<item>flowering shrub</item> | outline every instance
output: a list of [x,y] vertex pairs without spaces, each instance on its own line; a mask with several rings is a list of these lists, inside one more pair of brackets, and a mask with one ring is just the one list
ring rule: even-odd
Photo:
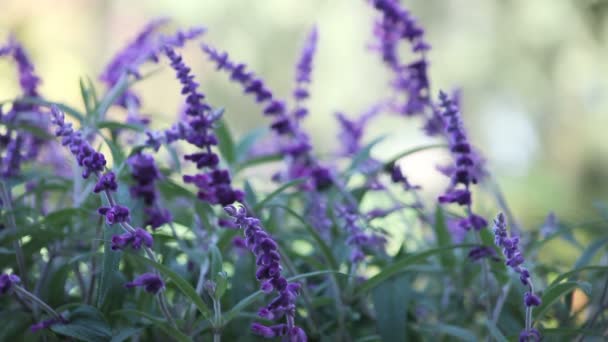
[[[103,92],[90,82],[81,82],[83,104],[80,109],[53,101],[37,91],[40,81],[25,48],[12,37],[0,47],[0,57],[15,63],[22,95],[0,105],[0,340],[76,340],[95,341],[150,340],[204,341],[274,339],[286,341],[306,341],[507,340],[532,341],[606,336],[608,265],[593,263],[608,241],[606,237],[586,247],[572,236],[573,228],[595,229],[597,225],[560,224],[552,214],[539,234],[521,229],[499,192],[482,185],[492,183],[485,162],[466,130],[458,92],[433,91],[428,73],[430,47],[420,22],[396,0],[373,0],[372,53],[392,76],[384,96],[358,117],[337,113],[339,145],[334,149],[339,161],[320,158],[301,122],[310,114],[307,104],[314,75],[314,60],[322,30],[314,27],[305,39],[295,67],[294,88],[289,99],[280,99],[254,71],[226,52],[203,41],[205,29],[193,28],[168,35],[160,33],[168,19],[153,20],[111,61],[100,76]],[[198,44],[204,57],[260,106],[252,110],[267,119],[274,150],[262,155],[251,152],[260,142],[255,133],[236,142],[222,118],[229,114],[203,92],[194,73],[179,54],[185,44]],[[150,62],[173,68],[183,96],[184,109],[173,125],[154,131],[140,110],[146,94],[138,94],[133,85],[146,79],[139,69]],[[402,115],[403,125],[420,122],[422,130],[438,143],[409,149],[386,161],[372,157],[373,144],[362,143],[367,125],[381,115]],[[449,150],[451,159],[437,169],[449,179],[449,186],[431,202],[423,200],[420,187],[410,182],[398,161],[414,153],[432,148]],[[574,266],[539,264],[538,251],[548,240],[564,239],[582,252]],[[392,224],[412,217],[422,233],[416,244],[401,244],[395,252],[387,247],[399,229],[388,229]],[[276,190],[266,193],[247,181],[242,171],[272,163],[278,172],[264,175]],[[498,197],[497,205],[482,203],[478,194],[487,190]],[[123,121],[107,118],[110,108],[125,114]],[[390,205],[378,207],[376,198],[389,198]]]

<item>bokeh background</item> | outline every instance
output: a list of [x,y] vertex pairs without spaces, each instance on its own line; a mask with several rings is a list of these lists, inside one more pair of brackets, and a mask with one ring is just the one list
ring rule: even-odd
[[[403,0],[424,26],[432,47],[430,54],[433,90],[461,88],[463,95],[463,112],[473,140],[484,154],[514,213],[526,229],[538,229],[548,213],[554,210],[561,221],[580,222],[600,218],[597,210],[608,198],[608,59],[607,29],[608,2],[577,0],[492,1],[484,0]],[[243,61],[265,79],[276,93],[289,97],[293,87],[294,65],[304,38],[313,25],[317,25],[321,36],[313,76],[311,114],[306,123],[320,154],[330,158],[339,145],[334,113],[339,110],[354,116],[367,108],[387,92],[388,75],[376,55],[368,50],[374,13],[363,0],[178,0],[115,1],[103,0],[1,0],[0,36],[4,41],[11,32],[26,46],[43,81],[41,92],[46,98],[81,108],[78,79],[86,75],[95,80],[111,56],[128,42],[149,19],[161,16],[172,18],[172,28],[204,24],[209,30],[204,39],[219,48],[229,51],[234,59]],[[183,51],[212,103],[225,106],[227,119],[235,135],[240,136],[249,129],[267,125],[252,100],[242,95],[239,87],[228,82],[226,75],[216,72],[195,43]],[[152,78],[136,86],[143,96],[144,108],[153,118],[152,127],[166,127],[176,120],[180,104],[178,85],[166,63]],[[434,142],[419,132],[420,121],[387,115],[371,125],[366,141],[385,133],[388,137],[373,151],[377,157],[387,157],[410,147]],[[446,179],[434,170],[447,157],[439,151],[427,151],[403,161],[404,170],[414,183],[423,184],[427,198],[435,197],[446,184]],[[13,65],[0,60],[0,100],[10,99],[18,94]],[[483,207],[495,209],[495,204],[490,200],[477,202]]]

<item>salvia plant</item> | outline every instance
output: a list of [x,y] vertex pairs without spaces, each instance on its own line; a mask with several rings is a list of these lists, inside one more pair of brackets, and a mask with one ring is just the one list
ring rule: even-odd
[[[370,52],[391,76],[383,96],[356,115],[336,112],[339,142],[327,159],[318,154],[302,123],[311,115],[307,102],[313,94],[315,55],[320,49],[323,27],[313,27],[303,40],[295,66],[293,87],[283,99],[255,71],[235,56],[204,40],[205,29],[196,27],[170,33],[167,18],[153,20],[106,65],[96,84],[86,77],[81,82],[82,105],[72,106],[54,101],[38,91],[41,81],[24,45],[11,36],[0,45],[2,62],[14,65],[21,94],[0,104],[0,341],[60,340],[109,341],[232,341],[241,340],[322,341],[493,340],[497,341],[598,340],[608,339],[608,267],[605,259],[607,235],[587,246],[573,234],[573,229],[601,230],[607,222],[561,223],[553,213],[538,230],[520,226],[490,174],[482,154],[468,134],[459,91],[432,89],[429,74],[431,48],[422,25],[398,0],[370,0]],[[269,126],[235,141],[224,119],[243,114],[225,112],[197,81],[205,76],[193,71],[179,53],[186,44],[200,47],[199,55],[234,86],[234,96],[251,97],[249,115],[259,115]],[[153,76],[141,72],[148,63],[172,69],[184,103],[173,124],[155,131],[141,109],[146,96],[132,86]],[[372,155],[377,139],[365,144],[368,124],[385,115],[400,115],[403,125],[415,124],[436,141],[432,145],[414,146],[385,161]],[[427,201],[420,186],[409,181],[402,159],[427,149],[444,149],[450,156],[437,170],[447,179],[448,187]],[[563,240],[581,253],[574,265],[553,265],[538,263],[539,250],[550,240]],[[262,168],[267,185],[259,186],[243,175]],[[407,239],[396,248],[388,248],[398,233]],[[121,119],[109,119],[108,110],[124,114]],[[261,147],[270,140],[272,149]]]

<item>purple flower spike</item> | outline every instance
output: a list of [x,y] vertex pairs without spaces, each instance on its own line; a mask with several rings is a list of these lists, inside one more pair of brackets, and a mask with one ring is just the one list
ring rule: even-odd
[[297,64],[296,73],[296,86],[293,92],[293,96],[296,102],[296,107],[293,112],[294,117],[297,119],[301,119],[308,114],[308,109],[302,105],[302,102],[309,97],[309,91],[308,87],[311,82],[311,76],[313,65],[313,61],[317,46],[318,38],[318,32],[316,27],[313,27],[306,39]]
[[107,172],[101,176],[96,184],[94,188],[94,193],[98,193],[104,191],[115,191],[117,190],[117,186],[116,177],[114,173],[115,172]]
[[163,26],[167,24],[169,20],[165,18],[157,18],[149,22],[136,37],[136,38],[118,53],[114,57],[107,66],[99,78],[110,87],[116,84],[123,73],[128,70],[134,70],[138,64],[150,58],[154,45],[154,34]]
[[171,36],[161,38],[161,43],[165,45],[170,45],[174,47],[183,47],[187,41],[194,40],[199,37],[203,35],[207,30],[203,27],[194,27],[187,30],[181,30],[177,32]]
[[71,123],[66,123],[64,114],[56,107],[51,108],[52,121],[57,127],[55,134],[59,137],[62,137],[62,144],[70,149],[71,153],[76,157],[78,164],[84,168],[82,176],[86,179],[92,174],[97,175],[105,169],[106,161],[104,155],[94,150],[88,142],[87,140],[82,137],[82,133],[73,129]]
[[111,225],[115,223],[130,222],[130,212],[128,208],[124,206],[116,204],[110,207],[101,207],[98,209],[98,213],[106,217],[106,223]]
[[[48,123],[45,115],[40,112],[40,108],[36,105],[24,102],[19,99],[12,103],[12,107],[7,114],[0,111],[0,123],[6,125],[7,129],[0,133],[0,176],[5,178],[17,176],[19,174],[22,162],[35,159],[38,155],[44,140],[27,131],[15,130],[9,127],[18,122],[24,122],[38,128],[43,131],[47,131]],[[17,67],[19,83],[24,97],[39,97],[38,88],[40,80],[36,74],[32,63],[23,46],[11,37],[6,45],[0,47],[0,57],[6,56],[11,57]]]
[[[518,247],[519,237],[509,237],[507,230],[507,225],[505,217],[503,213],[499,213],[494,221],[495,244],[499,247],[501,247],[506,258],[506,265],[511,268],[520,275],[520,279],[523,285],[527,286],[528,290],[524,296],[524,302],[526,309],[526,319],[531,316],[531,308],[541,304],[541,299],[534,292],[529,270],[522,266],[524,259]],[[540,334],[536,329],[530,328],[523,331],[520,336],[520,341],[540,341]],[[531,327],[532,323],[526,320],[526,327]]]
[[144,287],[145,291],[153,294],[157,294],[164,286],[164,282],[158,275],[151,273],[144,273],[136,278],[134,281],[126,283],[125,287],[129,288],[138,287]]
[[230,61],[226,52],[220,52],[207,44],[203,44],[202,49],[217,66],[217,70],[224,70],[229,73],[231,80],[241,84],[245,93],[253,95],[256,101],[260,103],[267,103],[264,112],[268,114],[283,116],[286,107],[275,102],[271,91],[267,88],[262,79],[258,78],[254,73],[245,71],[246,67],[244,64],[237,64]]
[[[426,53],[430,48],[424,37],[424,30],[411,15],[397,0],[372,0],[371,4],[382,15],[376,23],[374,32],[377,39],[375,47],[380,53],[385,64],[394,74],[392,85],[396,97],[394,107],[397,112],[403,115],[423,115],[426,120],[424,127],[427,134],[432,135],[441,133],[442,121],[434,109],[430,96],[430,84],[428,74],[429,63],[426,57]],[[404,62],[399,54],[399,45],[402,41],[409,44],[411,52],[418,56],[414,61]],[[405,95],[405,100],[399,99]]]
[[21,280],[17,275],[11,274],[10,275],[6,274],[1,274],[0,277],[0,294],[6,294],[11,288],[14,284],[18,284],[22,281]]
[[35,74],[33,65],[22,46],[14,41],[10,43],[13,47],[13,57],[18,67],[19,75],[19,82],[21,87],[23,91],[26,96],[34,97],[38,96],[37,88],[40,83],[40,78]]
[[257,267],[256,278],[262,283],[261,287],[264,292],[269,293],[274,290],[278,292],[278,296],[268,305],[260,309],[258,313],[260,317],[273,320],[286,316],[287,323],[268,327],[257,323],[252,324],[252,329],[255,333],[268,338],[279,336],[289,336],[290,340],[297,341],[306,341],[305,333],[299,329],[297,334],[291,336],[290,332],[297,328],[294,324],[296,309],[296,299],[300,291],[300,283],[288,283],[281,273],[280,256],[277,243],[271,237],[262,227],[259,219],[247,215],[246,209],[240,205],[231,205],[224,208],[227,214],[234,218],[237,225],[244,230],[245,244],[255,254]]

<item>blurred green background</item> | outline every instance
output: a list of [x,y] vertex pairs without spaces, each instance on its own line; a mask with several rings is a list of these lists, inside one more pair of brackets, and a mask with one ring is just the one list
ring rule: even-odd
[[[554,210],[560,220],[574,222],[593,220],[595,202],[608,199],[608,54],[606,17],[608,2],[577,0],[492,1],[484,0],[402,0],[427,30],[428,40],[433,47],[430,53],[433,90],[462,88],[464,116],[474,142],[484,153],[515,214],[527,229],[537,229],[549,211]],[[339,147],[334,111],[340,110],[352,115],[360,113],[385,94],[389,77],[376,55],[368,51],[374,14],[366,1],[342,0],[214,0],[113,1],[92,0],[1,0],[0,36],[4,40],[12,32],[22,41],[29,52],[43,81],[41,92],[46,98],[80,107],[78,81],[81,76],[96,78],[112,55],[128,42],[149,19],[160,16],[173,18],[172,28],[204,24],[209,30],[204,39],[219,48],[229,51],[233,59],[243,61],[265,78],[275,93],[288,97],[293,87],[294,64],[305,36],[313,24],[319,26],[320,38],[313,76],[311,114],[306,123],[320,154],[330,157]],[[211,103],[225,107],[227,119],[236,135],[268,124],[251,99],[242,95],[239,87],[228,82],[226,75],[216,72],[195,43],[184,50],[185,59],[193,68]],[[153,128],[166,127],[175,120],[181,102],[177,82],[165,62],[161,71],[136,87],[143,96],[144,111],[153,116]],[[389,135],[374,152],[379,157],[390,156],[407,148],[432,142],[417,130],[422,123],[414,119],[385,116],[370,127],[366,141],[383,133]],[[422,184],[429,199],[435,198],[445,186],[447,180],[435,171],[435,166],[445,161],[445,153],[430,151],[409,158],[403,162],[404,171],[414,183]],[[0,100],[9,99],[19,95],[13,65],[5,61],[0,61]],[[489,200],[477,202],[486,212],[494,212],[495,204]]]

